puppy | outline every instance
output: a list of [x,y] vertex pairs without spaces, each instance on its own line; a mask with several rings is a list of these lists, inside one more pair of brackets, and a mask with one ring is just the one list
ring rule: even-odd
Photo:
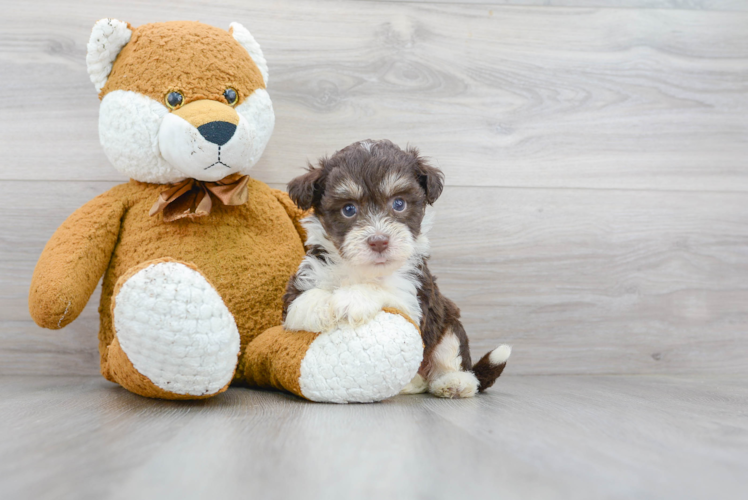
[[307,254],[295,275],[290,279],[284,298],[283,318],[285,329],[324,332],[344,321],[354,326],[370,321],[384,306],[403,311],[420,326],[425,346],[424,359],[418,374],[401,393],[420,393],[428,391],[439,397],[454,398],[470,397],[490,387],[502,372],[512,349],[503,345],[485,355],[475,366],[471,361],[467,336],[461,323],[459,308],[441,293],[428,267],[429,242],[426,236],[431,221],[425,210],[436,201],[443,189],[443,173],[429,165],[415,148],[401,149],[388,140],[376,141],[367,140],[353,144],[320,161],[318,167],[308,166],[308,173],[293,180],[288,186],[289,196],[303,210],[313,209],[313,215],[303,221],[307,234]]

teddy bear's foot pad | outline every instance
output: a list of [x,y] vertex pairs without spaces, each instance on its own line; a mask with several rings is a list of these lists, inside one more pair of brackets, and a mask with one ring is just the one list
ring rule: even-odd
[[310,346],[301,363],[299,383],[302,394],[311,401],[340,403],[353,402],[369,402],[380,401],[398,394],[415,376],[421,364],[423,353],[423,344],[418,329],[401,316],[382,311],[366,325],[355,327],[345,325],[318,335]]
[[[178,262],[166,261],[147,265],[127,278],[115,293],[114,317],[115,341],[127,357],[136,371],[163,391],[179,396],[205,397],[222,391],[232,381],[240,347],[240,338],[234,319],[218,293],[198,271]],[[153,396],[168,397],[157,391]],[[121,381],[116,380],[128,389],[133,390]],[[135,390],[140,393],[149,391]]]

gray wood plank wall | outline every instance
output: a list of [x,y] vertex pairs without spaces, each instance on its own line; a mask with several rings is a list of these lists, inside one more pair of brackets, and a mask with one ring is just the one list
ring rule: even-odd
[[5,215],[0,220],[0,374],[96,374],[97,295],[75,324],[54,333],[37,328],[27,315],[27,289],[35,261],[54,229],[79,205],[125,179],[109,165],[97,141],[98,100],[85,70],[85,47],[93,21],[111,16],[137,24],[174,19],[194,19],[225,28],[234,20],[244,23],[261,43],[270,66],[269,90],[277,113],[276,131],[253,176],[280,188],[307,162],[362,138],[386,138],[419,146],[447,174],[447,187],[436,207],[432,266],[445,292],[459,303],[476,355],[503,341],[515,345],[511,373],[745,373],[748,369],[748,16],[747,2],[624,0],[609,2],[586,0],[460,2],[282,1],[163,2],[55,1],[0,1],[0,184]]
[[489,6],[562,7],[621,8],[644,9],[668,9],[691,10],[736,11],[748,11],[748,1],[744,0],[383,0],[388,2],[411,3],[418,3],[469,4],[481,4]]

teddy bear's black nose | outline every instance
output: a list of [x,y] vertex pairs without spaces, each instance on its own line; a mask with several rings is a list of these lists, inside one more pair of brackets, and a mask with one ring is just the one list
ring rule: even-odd
[[206,123],[197,128],[198,130],[205,139],[217,145],[221,146],[228,142],[234,134],[237,128],[234,124],[224,121],[211,121],[213,122]]

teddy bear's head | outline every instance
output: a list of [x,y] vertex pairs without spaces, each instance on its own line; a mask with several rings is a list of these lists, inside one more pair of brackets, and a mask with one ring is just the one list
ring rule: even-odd
[[87,48],[87,68],[101,100],[99,126],[100,140],[108,158],[119,171],[138,181],[156,183],[173,183],[189,178],[205,181],[216,181],[235,173],[246,174],[258,160],[268,142],[274,126],[274,112],[266,88],[268,74],[266,62],[258,44],[249,32],[238,23],[232,23],[227,31],[196,22],[171,22],[148,24],[136,28],[115,19],[102,19],[95,24]]

